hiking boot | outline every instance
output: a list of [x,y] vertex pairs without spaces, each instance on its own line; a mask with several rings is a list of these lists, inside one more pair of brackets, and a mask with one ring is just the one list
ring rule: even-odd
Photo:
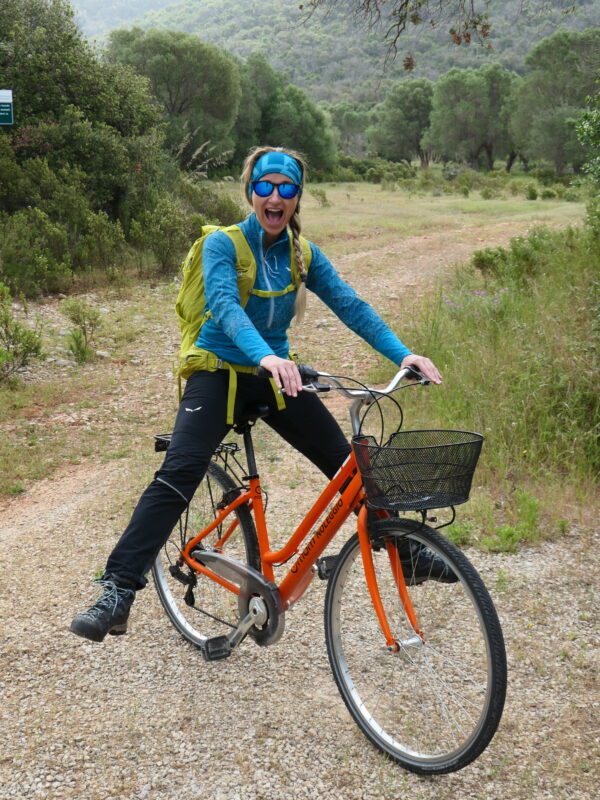
[[77,635],[98,642],[102,642],[107,633],[113,635],[124,635],[127,631],[127,624],[131,606],[135,598],[135,590],[120,587],[112,580],[103,577],[96,582],[103,591],[102,595],[88,610],[76,615],[71,622],[70,630]]
[[458,577],[444,560],[433,552],[422,543],[403,538],[396,541],[396,547],[400,556],[403,572],[407,585],[418,585],[428,580],[432,580],[443,583],[453,583],[458,581]]

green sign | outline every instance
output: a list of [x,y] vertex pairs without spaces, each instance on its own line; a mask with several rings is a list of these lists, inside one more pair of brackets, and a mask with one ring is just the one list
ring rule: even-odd
[[13,101],[12,90],[0,89],[0,125],[10,125],[14,124],[13,107]]

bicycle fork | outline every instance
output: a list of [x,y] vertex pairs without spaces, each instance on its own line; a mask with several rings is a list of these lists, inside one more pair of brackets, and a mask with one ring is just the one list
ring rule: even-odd
[[394,638],[381,597],[376,576],[367,524],[367,507],[363,504],[358,515],[358,534],[366,582],[371,598],[388,650],[397,653],[402,646],[418,646],[424,643],[424,635],[420,627],[407,589],[404,575],[398,554],[393,542],[386,543],[387,550],[392,571],[402,606],[416,635],[409,640],[400,642]]

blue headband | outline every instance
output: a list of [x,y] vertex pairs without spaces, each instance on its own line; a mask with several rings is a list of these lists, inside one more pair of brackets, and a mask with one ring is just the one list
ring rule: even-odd
[[[265,175],[274,173],[284,175],[292,180],[292,182],[302,187],[303,171],[302,166],[299,161],[286,153],[280,152],[269,152],[264,154],[258,159],[253,168],[251,178],[251,183],[259,180]],[[251,198],[252,187],[248,186],[248,193]]]

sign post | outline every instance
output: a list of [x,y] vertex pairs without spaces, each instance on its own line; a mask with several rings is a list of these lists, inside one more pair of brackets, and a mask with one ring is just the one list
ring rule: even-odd
[[13,97],[12,90],[6,89],[0,89],[0,125],[14,125],[13,104]]

